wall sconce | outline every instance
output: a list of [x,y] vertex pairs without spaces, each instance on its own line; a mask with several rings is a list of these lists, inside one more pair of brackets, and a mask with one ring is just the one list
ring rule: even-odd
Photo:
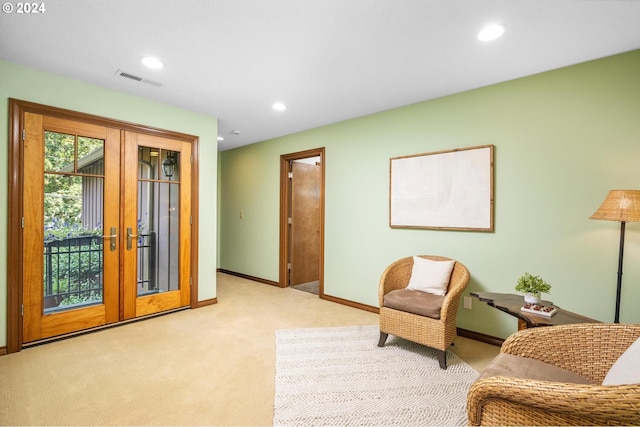
[[174,153],[170,151],[167,152],[167,156],[162,162],[162,166],[163,172],[166,177],[170,178],[174,175],[176,166],[176,161],[174,157]]

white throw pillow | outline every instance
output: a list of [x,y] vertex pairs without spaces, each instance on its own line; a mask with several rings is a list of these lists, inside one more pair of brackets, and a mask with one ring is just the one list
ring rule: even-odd
[[436,261],[415,256],[413,258],[413,265],[411,277],[407,289],[409,289],[439,295],[445,295],[447,291],[452,271],[454,267],[455,261]]
[[638,338],[617,360],[610,369],[604,379],[602,385],[640,384],[640,338]]

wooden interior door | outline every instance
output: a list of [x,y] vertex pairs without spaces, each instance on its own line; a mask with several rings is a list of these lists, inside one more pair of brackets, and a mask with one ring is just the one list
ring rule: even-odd
[[125,132],[124,143],[124,161],[123,220],[122,224],[123,234],[122,294],[124,320],[190,305],[190,278],[191,170],[191,146],[188,142],[131,132]]
[[321,207],[320,198],[321,167],[317,164],[311,164],[294,160],[291,164],[291,221],[290,236],[291,240],[290,261],[290,286],[319,280],[320,256],[320,211]]
[[120,132],[116,129],[56,118],[27,112],[24,116],[23,149],[23,261],[22,266],[23,284],[23,342],[30,342],[118,321],[119,314],[118,289],[118,267],[121,247],[118,240],[119,214],[119,156]]

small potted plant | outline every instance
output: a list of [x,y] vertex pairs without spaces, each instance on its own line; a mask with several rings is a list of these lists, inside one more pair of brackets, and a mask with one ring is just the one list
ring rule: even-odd
[[535,304],[540,302],[542,293],[550,293],[551,285],[545,281],[540,277],[526,273],[519,278],[515,289],[517,292],[524,293],[525,302]]

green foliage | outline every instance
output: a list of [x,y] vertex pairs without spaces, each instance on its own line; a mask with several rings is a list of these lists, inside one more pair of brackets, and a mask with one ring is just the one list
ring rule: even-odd
[[[75,154],[75,136],[73,135],[47,131],[45,134],[45,146],[44,171],[60,171],[71,166],[73,169]],[[72,168],[69,172],[73,172]]]
[[97,224],[93,229],[85,228],[77,223],[71,223],[54,218],[45,224],[45,229],[44,240],[45,244],[56,240],[60,240],[77,237],[94,236],[98,236],[102,234],[102,228],[101,224]]
[[516,286],[515,287],[515,291],[523,293],[550,293],[551,285],[545,281],[539,276],[535,276],[528,273],[526,273],[519,278]]
[[72,224],[81,222],[82,210],[82,185],[80,177],[70,177],[59,175],[49,174],[45,174],[44,178],[45,194],[44,201],[45,223],[55,221]]
[[[44,257],[44,295],[51,295],[67,294],[59,305],[63,306],[87,302],[102,301],[102,256],[103,246],[101,238],[83,237],[73,236],[53,240],[46,245]],[[57,230],[61,234],[65,234],[67,230]],[[57,231],[50,230],[53,235]]]
[[77,223],[81,221],[82,211],[82,177],[74,174],[80,171],[82,159],[89,155],[93,152],[102,148],[104,144],[103,140],[84,137],[77,137],[73,135],[47,131],[45,135],[44,178],[44,191],[45,225],[54,219],[66,223]]
[[56,240],[61,240],[75,238],[79,237],[98,236],[102,234],[102,226],[99,224],[92,228],[85,228],[78,224],[71,224],[54,219],[45,226],[45,243],[47,243]]

